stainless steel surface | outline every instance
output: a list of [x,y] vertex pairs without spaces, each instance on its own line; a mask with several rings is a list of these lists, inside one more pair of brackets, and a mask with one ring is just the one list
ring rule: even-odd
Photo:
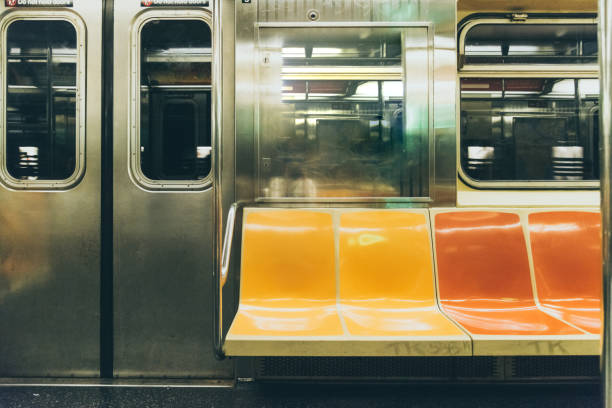
[[225,234],[222,245],[222,253],[219,265],[214,266],[221,273],[216,273],[214,277],[215,297],[214,313],[215,317],[214,338],[215,355],[219,359],[225,358],[225,354],[223,350],[224,331],[223,324],[223,288],[226,284],[229,271],[230,262],[230,258],[232,254],[232,246],[235,233],[235,223],[238,204],[234,202],[229,209],[225,229]]
[[[222,46],[223,82],[221,86],[223,105],[222,131],[218,135],[223,139],[220,144],[222,156],[222,165],[221,172],[223,177],[221,181],[222,193],[222,207],[224,212],[228,210],[232,203],[236,201],[236,192],[235,171],[236,167],[235,110],[235,18],[235,7],[240,4],[231,0],[221,0],[223,8],[222,15],[219,21],[219,31],[223,27]],[[224,286],[225,292],[222,303],[224,310],[234,312],[237,308],[238,290],[237,281],[233,279]],[[234,313],[226,313],[223,317],[223,327],[227,330],[232,322]],[[234,251],[234,259],[238,259],[238,254]]]
[[[15,387],[40,387],[63,388],[67,387],[84,388],[137,388],[141,389],[160,388],[168,389],[173,388],[231,388],[235,386],[234,379],[171,379],[167,378],[161,379],[149,379],[139,378],[137,379],[77,378],[68,379],[64,378],[0,378],[0,390]],[[75,403],[74,398],[69,398],[70,403]],[[130,404],[121,406],[132,406]]]
[[223,228],[224,214],[231,206],[235,199],[235,142],[234,131],[235,125],[234,86],[235,34],[234,27],[235,19],[234,8],[237,3],[231,0],[216,0],[212,7],[216,11],[214,15],[214,27],[215,33],[223,33],[217,37],[217,56],[219,60],[217,66],[218,78],[221,74],[224,80],[217,85],[217,100],[221,100],[223,108],[221,112],[217,112],[217,129],[214,136],[218,147],[215,151],[217,155],[215,165],[215,231],[214,250],[215,258],[213,273],[213,297],[214,301],[213,314],[213,342],[215,357],[219,359],[223,359],[222,344],[222,339],[224,328],[228,328],[233,318],[233,313],[223,313],[224,310],[234,311],[237,307],[235,300],[237,281],[233,280],[222,286],[220,277],[221,271]]
[[11,10],[0,4],[0,12],[3,19],[16,15],[42,18],[60,13],[76,20],[81,20],[88,34],[82,52],[86,54],[86,111],[81,111],[86,142],[83,151],[86,165],[85,173],[74,187],[66,191],[52,191],[41,185],[38,191],[16,191],[0,185],[0,323],[0,376],[47,377],[95,377],[99,375],[100,205],[101,58],[102,1],[76,0],[72,9],[42,9],[34,8]]
[[[224,248],[223,233],[223,157],[223,135],[221,128],[223,121],[223,109],[213,111],[216,126],[213,127],[213,135],[215,148],[214,153],[214,182],[213,186],[214,198],[214,214],[213,261],[212,279],[213,283],[213,314],[212,318],[213,346],[215,356],[219,361],[225,357],[222,350],[223,332],[223,281],[222,277],[223,271],[223,256],[222,252]],[[222,0],[213,0],[213,29],[215,41],[213,48],[213,57],[216,61],[213,77],[221,78],[223,74],[223,60],[222,56],[223,44],[223,34],[222,29],[223,9]],[[218,106],[223,106],[223,90],[222,85],[223,81],[219,81],[220,88],[214,90],[214,99]]]
[[430,107],[431,93],[431,27],[423,23],[317,23],[258,23],[258,82],[260,91],[257,96],[258,124],[255,129],[257,156],[257,199],[267,201],[287,199],[317,201],[356,201],[378,199],[406,200],[429,198],[430,174],[429,164],[433,159],[429,143],[431,139]]
[[[369,203],[373,205],[388,203],[455,204],[455,86],[456,82],[455,33],[455,3],[450,0],[411,2],[391,2],[373,6],[368,2],[340,1],[331,6],[324,2],[315,1],[307,6],[298,1],[286,1],[281,4],[269,1],[254,1],[249,4],[237,4],[236,71],[236,119],[237,161],[236,176],[238,200],[272,203]],[[359,184],[364,185],[355,172],[348,172],[346,180],[335,180],[343,185],[343,189],[334,188],[334,193],[317,194],[326,183],[322,175],[307,176],[302,180],[291,180],[288,176],[262,178],[260,169],[275,165],[271,158],[260,154],[261,141],[283,135],[281,125],[271,117],[276,111],[274,107],[279,104],[280,98],[269,98],[261,93],[269,90],[266,80],[273,81],[277,70],[276,80],[339,80],[356,79],[364,81],[401,79],[402,74],[382,65],[376,72],[368,67],[369,72],[354,67],[340,66],[310,67],[306,70],[299,67],[279,66],[275,56],[262,54],[271,44],[266,45],[266,34],[275,26],[278,33],[300,30],[313,30],[307,37],[321,32],[328,36],[330,48],[346,37],[343,33],[345,29],[362,27],[363,32],[374,29],[390,33],[403,25],[407,34],[418,25],[427,31],[425,44],[415,44],[410,52],[417,52],[424,62],[406,65],[406,86],[419,89],[414,96],[421,107],[406,103],[406,114],[417,112],[419,132],[433,131],[429,140],[430,160],[420,160],[422,175],[409,172],[418,177],[430,178],[429,189],[422,187],[426,194],[385,194],[379,189],[385,185],[375,177],[368,183],[374,187],[374,196],[360,192]],[[311,22],[310,13],[313,9],[319,14],[315,22]],[[262,74],[262,65],[271,65],[268,74]]]
[[234,233],[236,213],[238,205],[235,202],[230,208],[228,214],[223,245],[221,268],[221,286],[223,287],[227,280],[229,268],[229,264],[230,258],[232,252],[232,248]]
[[[458,74],[458,78],[493,78],[500,77],[502,75],[508,78],[532,78],[537,72],[537,76],[543,78],[551,78],[568,77],[566,72],[551,71],[549,66],[538,66],[534,65],[524,66],[517,64],[511,72],[510,71],[501,73],[497,71],[495,66],[488,66],[466,67],[462,68]],[[599,71],[587,70],[581,71],[572,71],[570,75],[574,78],[585,78],[587,79],[597,77]]]
[[[213,266],[216,258],[213,253],[215,208],[215,196],[212,188],[198,191],[148,191],[135,184],[128,171],[130,160],[128,151],[132,127],[139,124],[129,115],[137,101],[130,98],[130,91],[135,86],[130,68],[133,47],[138,46],[128,40],[139,29],[138,21],[150,18],[191,18],[211,21],[211,12],[204,8],[141,8],[139,0],[115,1],[114,141],[114,375],[120,377],[200,377],[228,378],[232,376],[232,363],[216,361],[213,354],[213,300],[210,294],[213,289]],[[213,91],[221,78],[213,77]]]
[[611,257],[612,251],[612,242],[611,238],[612,230],[611,204],[612,200],[612,67],[612,2],[608,0],[599,0],[599,51],[601,89],[600,106],[600,145],[601,157],[600,161],[601,171],[601,208],[603,239],[602,243],[603,257],[603,283],[602,316],[603,323],[601,361],[602,387],[603,408],[612,408],[612,261]]

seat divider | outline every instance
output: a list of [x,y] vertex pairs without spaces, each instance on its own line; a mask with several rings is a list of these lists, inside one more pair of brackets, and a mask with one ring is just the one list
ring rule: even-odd
[[472,354],[473,357],[474,353],[474,338],[463,326],[449,315],[446,312],[442,306],[440,300],[438,270],[435,236],[435,215],[428,207],[427,212],[427,225],[430,237],[430,241],[432,257],[432,270],[434,282],[434,293],[437,310],[447,319],[452,323],[470,339]]

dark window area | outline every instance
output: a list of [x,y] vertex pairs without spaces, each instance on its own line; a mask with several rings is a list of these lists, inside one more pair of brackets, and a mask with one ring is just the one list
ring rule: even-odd
[[141,117],[140,144],[141,170],[146,177],[152,180],[198,180],[206,178],[211,169],[211,30],[205,22],[198,20],[157,20],[147,23],[141,30]]
[[20,180],[66,180],[74,174],[76,165],[77,34],[72,24],[66,21],[54,20],[47,21],[41,20],[31,21],[21,20],[10,24],[7,31],[6,125],[6,160],[8,173],[13,177]]
[[597,28],[595,24],[531,24],[517,23],[515,24],[479,24],[470,29],[466,35],[464,47],[463,63],[470,64],[597,64]]
[[598,148],[599,142],[598,115],[599,83],[598,79],[546,78],[518,79],[479,79],[463,78],[461,83],[461,165],[466,175],[475,180],[488,181],[599,180]]

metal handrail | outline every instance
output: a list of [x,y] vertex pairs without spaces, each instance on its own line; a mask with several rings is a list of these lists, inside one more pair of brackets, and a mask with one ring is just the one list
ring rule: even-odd
[[602,379],[602,407],[607,408],[612,408],[612,258],[612,218],[610,213],[612,208],[612,71],[612,0],[599,0],[599,49],[601,89],[600,104],[600,152],[602,239],[603,260],[602,323],[601,369]]
[[235,222],[240,203],[233,203],[230,207],[227,217],[223,242],[221,248],[222,249],[221,256],[214,268],[215,272],[214,276],[215,294],[214,314],[215,314],[214,340],[215,356],[221,360],[225,358],[225,354],[223,350],[223,299],[222,292],[227,280],[229,273],[230,261],[232,252],[233,240],[235,233]]
[[234,231],[235,225],[235,221],[238,205],[239,204],[235,203],[230,207],[228,214],[226,225],[225,234],[223,242],[221,264],[220,285],[222,289],[225,285],[229,270],[229,263],[232,250]]

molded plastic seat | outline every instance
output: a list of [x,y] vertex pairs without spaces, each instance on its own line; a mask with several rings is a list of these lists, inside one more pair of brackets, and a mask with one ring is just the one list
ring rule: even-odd
[[344,331],[337,311],[336,294],[334,239],[332,216],[329,212],[301,210],[270,210],[244,209],[240,303],[239,309],[226,338],[225,347],[227,355],[326,355],[334,350],[321,347],[319,340],[343,335]]
[[469,332],[472,337],[474,355],[553,355],[557,354],[580,355],[597,354],[597,346],[592,337],[537,308],[533,295],[529,263],[525,239],[519,215],[514,213],[490,211],[453,211],[435,213],[435,241],[438,269],[438,280],[440,299],[443,310]]
[[369,211],[354,211],[343,213],[340,218],[339,241],[339,290],[341,310],[348,332],[352,336],[380,337],[392,343],[386,344],[377,341],[378,347],[397,347],[397,354],[408,355],[471,355],[471,339],[440,312],[436,305],[431,245],[427,215],[425,211],[413,212],[394,210]]
[[594,334],[599,334],[601,329],[601,317],[600,300],[602,288],[601,251],[601,218],[599,213],[575,211],[529,213],[529,228],[538,297],[541,305],[552,314],[582,329]]
[[431,245],[427,211],[366,210],[362,211],[320,210],[279,210],[245,209],[243,228],[241,291],[239,309],[225,341],[225,351],[228,355],[263,356],[376,356],[471,355],[471,339],[439,311],[435,299]]

